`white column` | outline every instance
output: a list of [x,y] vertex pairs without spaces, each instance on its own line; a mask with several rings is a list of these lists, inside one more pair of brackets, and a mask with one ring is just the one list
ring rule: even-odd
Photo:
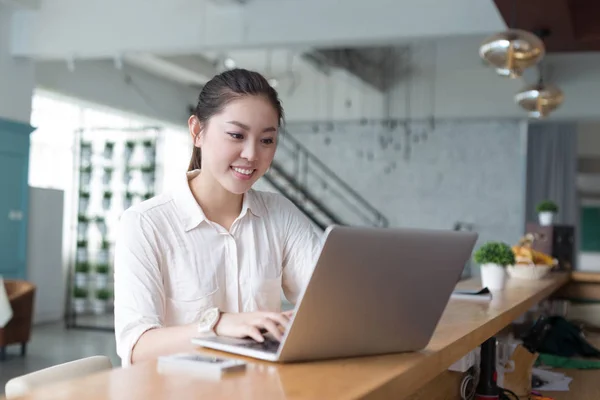
[[35,83],[34,68],[34,62],[29,59],[12,57],[10,49],[11,37],[12,14],[15,10],[11,7],[0,3],[0,119],[5,119],[28,124],[30,120],[31,108],[31,101]]

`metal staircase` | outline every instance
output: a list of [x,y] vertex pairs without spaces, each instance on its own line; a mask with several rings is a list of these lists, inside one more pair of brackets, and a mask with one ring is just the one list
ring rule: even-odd
[[388,221],[384,216],[331,170],[296,139],[283,129],[279,132],[278,150],[270,169],[263,177],[268,184],[291,200],[312,222],[323,230],[332,224],[343,225],[359,225],[381,227],[388,227]]

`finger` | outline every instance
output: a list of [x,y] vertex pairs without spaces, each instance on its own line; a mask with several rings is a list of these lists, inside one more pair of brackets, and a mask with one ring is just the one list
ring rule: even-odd
[[273,335],[280,342],[282,338],[282,334],[275,322],[270,319],[266,318],[262,320],[262,326],[267,329],[267,331]]
[[282,314],[287,317],[290,318],[293,316],[294,312],[294,310],[289,310],[282,313]]
[[268,313],[265,317],[285,327],[289,324],[289,319],[281,314],[282,313]]
[[264,341],[264,337],[256,326],[248,325],[247,324],[245,331],[246,336],[250,337],[251,338],[258,342],[262,343]]

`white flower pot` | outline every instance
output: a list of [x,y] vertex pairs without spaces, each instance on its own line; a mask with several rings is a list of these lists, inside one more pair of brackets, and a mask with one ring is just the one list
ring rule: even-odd
[[73,307],[75,312],[78,313],[82,313],[86,311],[86,299],[84,298],[74,298],[73,301]]
[[144,172],[143,174],[142,172],[142,177],[143,181],[146,186],[151,186],[154,180],[152,172]]
[[79,201],[79,212],[85,214],[89,205],[89,198],[80,198]]
[[554,216],[554,212],[540,212],[538,215],[539,220],[539,224],[543,226],[547,226],[552,225]]
[[91,148],[89,147],[83,147],[81,151],[81,160],[82,164],[90,163],[89,162],[90,160],[92,155]]
[[500,291],[504,289],[507,278],[507,273],[505,268],[499,265],[495,264],[482,264],[481,267],[481,278],[483,287],[487,287],[491,291]]
[[87,273],[80,272],[76,272],[75,275],[75,286],[78,287],[85,287],[87,283]]
[[103,198],[102,202],[103,208],[104,210],[108,210],[110,209],[111,203],[112,198]]
[[106,312],[107,308],[107,302],[108,301],[104,300],[95,299],[93,303],[93,310],[94,314],[102,314]]
[[78,247],[76,253],[76,261],[79,262],[87,262],[87,248],[83,247]]
[[109,185],[112,178],[112,172],[106,172],[105,170],[103,177],[103,182],[105,185]]
[[81,182],[82,186],[85,186],[90,184],[91,178],[91,173],[87,172],[82,172],[81,175]]
[[97,228],[99,232],[102,237],[106,237],[107,233],[107,224],[104,222],[98,222],[97,224]]
[[99,289],[105,289],[108,285],[108,276],[109,275],[101,273],[103,274],[96,274],[96,288]]
[[154,151],[153,147],[144,147],[144,160],[147,161],[153,161],[154,155]]
[[100,249],[97,256],[97,263],[100,264],[108,264],[109,257],[109,253],[108,249]]
[[78,236],[84,238],[87,236],[88,224],[89,223],[81,223],[81,221],[78,225]]

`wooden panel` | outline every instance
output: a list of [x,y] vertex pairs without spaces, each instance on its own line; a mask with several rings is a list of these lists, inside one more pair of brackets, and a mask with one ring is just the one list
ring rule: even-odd
[[588,272],[575,272],[575,271],[571,273],[571,282],[590,283],[600,283],[600,273]]
[[519,28],[534,32],[541,29],[548,29],[551,33],[544,41],[548,52],[583,51],[600,51],[600,26],[597,22],[600,15],[600,2],[587,0],[529,0],[525,1],[505,0],[493,0],[507,25],[512,28]]
[[600,285],[596,283],[571,283],[558,291],[557,291],[554,297],[567,300],[580,301],[600,301]]
[[[569,278],[568,273],[553,273],[546,279],[535,281],[511,280],[504,292],[497,294],[492,302],[486,303],[463,300],[451,300],[445,310],[432,339],[426,348],[422,351],[380,356],[350,358],[317,362],[307,362],[283,365],[246,359],[249,363],[246,371],[230,375],[218,380],[178,372],[170,373],[158,371],[156,362],[149,362],[55,385],[39,390],[23,398],[28,399],[151,399],[167,398],[184,399],[198,398],[291,399],[325,399],[386,398],[402,399],[413,394],[434,378],[445,372],[450,365],[502,329],[543,299],[565,284]],[[478,280],[459,283],[460,288],[472,288],[482,285]],[[207,354],[221,354],[213,351],[198,350]]]

